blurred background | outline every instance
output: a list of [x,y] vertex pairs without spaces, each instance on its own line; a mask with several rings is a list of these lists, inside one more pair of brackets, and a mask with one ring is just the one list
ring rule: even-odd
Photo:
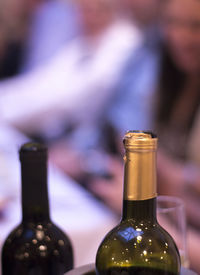
[[[47,144],[49,149],[50,181],[50,199],[52,206],[52,216],[69,234],[74,245],[76,266],[94,262],[95,252],[103,236],[119,219],[121,211],[123,175],[123,153],[122,138],[126,130],[150,130],[156,132],[159,139],[158,162],[158,194],[178,197],[184,201],[187,221],[187,247],[190,267],[200,273],[199,253],[200,231],[200,2],[195,0],[0,0],[0,198],[0,240],[1,244],[12,227],[20,221],[20,169],[17,157],[19,146],[29,139]],[[86,244],[88,249],[88,255],[84,254]],[[77,220],[77,216],[84,217]]]

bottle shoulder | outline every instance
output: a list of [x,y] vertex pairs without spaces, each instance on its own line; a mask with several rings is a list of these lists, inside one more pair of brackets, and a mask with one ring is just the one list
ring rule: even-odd
[[175,244],[173,240],[170,236],[157,222],[153,223],[144,221],[139,223],[133,220],[127,220],[123,221],[108,233],[102,242],[98,250],[96,259],[97,267],[100,266],[104,267],[109,266],[120,266],[121,264],[125,266],[133,266],[137,265],[146,266],[153,266],[157,267],[161,269],[166,266],[170,270],[175,270],[177,275],[180,268],[180,259],[178,251]]
[[138,244],[140,241],[147,242],[145,241],[151,242],[151,237],[155,240],[159,241],[161,243],[159,244],[168,242],[169,244],[174,245],[174,241],[173,240],[166,230],[162,227],[156,222],[145,221],[139,222],[136,221],[132,219],[122,221],[108,233],[104,239],[104,241],[109,241],[112,239],[116,241],[117,240],[120,242],[124,242],[128,243],[137,240]]
[[53,250],[56,246],[56,249],[62,250],[67,248],[68,249],[71,245],[70,241],[66,234],[58,227],[50,221],[49,222],[39,223],[31,223],[33,222],[19,224],[8,236],[4,242],[3,251],[12,247],[12,249],[15,247],[22,248],[26,247],[28,249],[37,250],[48,249],[48,251]]

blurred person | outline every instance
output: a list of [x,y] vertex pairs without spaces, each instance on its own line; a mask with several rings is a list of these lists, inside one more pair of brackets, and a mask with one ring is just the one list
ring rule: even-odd
[[[81,99],[85,98],[84,102],[87,101],[92,93],[97,94],[90,85],[98,86],[111,85],[123,65],[131,52],[140,42],[140,36],[136,29],[128,23],[120,19],[116,18],[116,7],[107,0],[86,1],[82,0],[77,0],[79,5],[87,7],[82,12],[83,27],[82,34],[65,47],[46,64],[22,76],[14,78],[8,81],[2,81],[0,87],[2,92],[1,99],[1,108],[7,101],[13,104],[13,109],[2,110],[2,118],[4,118],[20,128],[27,130],[27,132],[31,131],[31,126],[36,131],[41,129],[42,120],[40,115],[50,111],[54,108],[55,112],[59,109],[67,115],[71,109],[74,116],[78,115],[76,111],[80,105],[84,105]],[[100,17],[97,21],[98,15],[103,13],[102,9],[105,11],[107,19],[103,18],[104,23],[102,23]],[[95,22],[93,26],[92,22],[87,16],[95,12],[94,18]],[[108,94],[102,88],[101,93],[98,93],[99,96]],[[71,102],[62,102],[65,97]],[[30,98],[30,106],[27,106],[28,102],[26,98]],[[15,99],[13,90],[17,90]],[[36,119],[40,116],[40,122]],[[42,124],[45,126],[46,121]],[[94,25],[96,30],[94,33]],[[37,82],[37,86],[33,85]],[[106,81],[103,84],[102,80]]]
[[[4,81],[0,83],[0,87],[1,91],[0,100],[1,119],[16,127],[26,134],[32,136],[41,138],[46,141],[58,139],[65,132],[69,133],[73,128],[77,129],[70,138],[72,142],[81,134],[80,152],[84,147],[88,147],[96,141],[87,137],[95,136],[100,113],[102,113],[105,105],[113,92],[112,88],[115,84],[128,58],[132,52],[141,42],[141,37],[137,29],[126,20],[118,16],[119,9],[115,4],[117,0],[97,0],[93,1],[87,0],[77,0],[77,4],[79,8],[82,21],[82,33],[71,42],[64,47],[50,61],[23,75],[8,81]],[[70,143],[70,147],[74,146]]]
[[[198,1],[194,0],[194,5],[190,5],[190,9],[183,9],[179,10],[179,0],[168,0],[165,5],[162,24],[162,32],[163,40],[160,45],[147,60],[140,56],[138,63],[132,63],[128,65],[134,70],[136,65],[141,61],[143,70],[137,69],[136,74],[132,74],[130,69],[130,76],[127,75],[127,81],[122,83],[112,108],[109,109],[108,117],[113,125],[122,136],[125,131],[130,128],[138,129],[155,129],[160,139],[160,148],[164,151],[178,159],[183,163],[188,159],[194,159],[198,165],[200,159],[194,155],[194,142],[189,143],[189,137],[197,144],[197,136],[192,134],[193,132],[197,133],[199,121],[198,117],[199,105],[199,68],[200,66],[199,55],[198,19]],[[166,156],[162,155],[160,149],[160,159],[164,162]],[[170,6],[170,10],[166,7]],[[171,7],[173,5],[173,13]]]
[[[111,174],[113,178],[113,183],[118,182],[118,187],[115,189],[118,194],[122,194],[122,188],[121,181],[116,180],[123,169],[118,168],[122,165],[116,152],[122,151],[121,141],[115,140],[116,136],[122,138],[125,132],[129,129],[147,129],[152,127],[151,121],[153,120],[152,111],[152,94],[155,88],[155,78],[158,73],[158,64],[160,57],[159,53],[160,49],[161,36],[160,32],[159,19],[161,8],[161,0],[125,0],[123,3],[124,10],[132,24],[137,26],[143,36],[143,40],[139,47],[133,52],[122,74],[115,92],[111,99],[111,103],[105,111],[102,120],[105,120],[108,125],[110,125],[110,134],[112,131],[112,136],[115,147],[115,156],[108,156],[108,174]],[[119,213],[121,209],[121,196],[115,196],[112,184],[107,184],[110,180],[98,178],[96,182],[92,182],[91,189],[104,200]],[[117,175],[113,172],[117,170]],[[138,115],[133,116],[133,113]]]
[[[61,169],[78,181],[80,181],[87,186],[88,182],[98,174],[105,177],[109,177],[106,166],[109,166],[109,162],[116,164],[117,161],[110,158],[109,154],[114,155],[117,149],[118,144],[112,144],[113,128],[107,123],[107,119],[104,115],[105,111],[112,103],[112,94],[115,98],[116,89],[117,85],[115,85],[111,94],[106,103],[103,107],[103,111],[101,111],[100,118],[98,122],[98,126],[94,127],[93,131],[89,130],[85,131],[85,140],[96,141],[91,143],[85,151],[83,149],[83,154],[74,154],[74,149],[69,158],[69,149],[67,153],[63,148],[62,142],[59,149],[57,145],[55,152],[52,147],[52,153],[53,159]],[[148,56],[153,54],[151,52],[157,49],[157,44],[159,40],[159,31],[156,23],[158,19],[158,16],[160,0],[145,0],[145,9],[141,2],[136,1],[135,6],[139,5],[138,10],[133,7],[135,1],[127,0],[125,1],[118,1],[121,12],[126,19],[134,27],[136,26],[140,33],[142,40],[138,47],[134,49],[129,57],[134,61],[141,60],[140,56],[143,55],[143,52],[148,52]],[[87,7],[84,3],[89,3],[90,9],[86,12],[87,16],[86,22],[93,22],[94,30],[96,25],[100,26],[106,22],[105,17],[105,12],[103,9],[101,16],[95,16],[95,12],[90,12],[92,5],[88,1],[80,1]],[[80,143],[78,136],[81,134],[78,130],[76,137],[73,136],[75,145]],[[141,73],[140,65],[138,62],[137,73]],[[142,18],[142,13],[148,13],[148,19],[145,14]],[[96,5],[95,0],[92,6]],[[126,75],[123,81],[126,82]],[[144,61],[148,57],[144,56]],[[72,164],[76,162],[76,165]]]
[[[200,97],[200,2],[196,0],[168,0],[163,2],[162,12],[161,31],[162,42],[159,50],[152,52],[153,54],[147,59],[142,58],[142,71],[137,68],[136,63],[129,64],[133,71],[127,78],[127,83],[122,82],[119,92],[113,106],[109,111],[109,118],[112,125],[117,129],[120,136],[123,135],[124,130],[133,129],[153,129],[158,134],[159,140],[158,165],[158,186],[160,194],[177,196],[182,198],[185,203],[188,222],[188,245],[190,256],[191,267],[200,273],[200,268],[198,257],[200,251],[197,245],[200,240],[199,227],[200,229],[199,202],[200,191],[199,153]],[[112,180],[98,179],[92,183],[91,188],[96,194],[104,199],[109,206],[113,207],[116,211],[120,211],[122,198],[122,170],[119,169],[119,163],[110,162],[110,172],[113,178]]]

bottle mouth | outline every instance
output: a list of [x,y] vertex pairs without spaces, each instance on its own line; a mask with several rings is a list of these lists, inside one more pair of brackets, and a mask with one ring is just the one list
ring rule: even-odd
[[127,131],[124,137],[123,141],[125,149],[140,150],[156,150],[157,148],[157,144],[158,140],[156,134],[150,131],[137,131],[131,130],[133,131]]
[[45,145],[37,143],[31,142],[29,142],[22,145],[19,151],[20,159],[21,161],[25,160],[26,161],[46,161],[47,157],[47,148]]

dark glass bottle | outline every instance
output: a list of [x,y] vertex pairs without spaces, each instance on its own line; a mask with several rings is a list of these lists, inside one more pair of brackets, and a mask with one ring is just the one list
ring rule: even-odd
[[126,275],[130,274],[137,275],[176,275],[180,273],[180,257],[176,245],[171,237],[158,223],[156,217],[156,159],[157,139],[153,134],[146,132],[138,132],[130,131],[125,135],[124,144],[126,152],[125,156],[124,193],[122,219],[119,225],[109,232],[101,243],[96,256],[96,271],[98,275]]
[[47,188],[47,148],[43,145],[32,143],[28,143],[21,147],[20,151],[22,186],[22,222],[8,236],[3,246],[2,255],[2,275],[60,275],[73,268],[73,255],[71,243],[67,236],[51,221],[49,213],[48,193]]

